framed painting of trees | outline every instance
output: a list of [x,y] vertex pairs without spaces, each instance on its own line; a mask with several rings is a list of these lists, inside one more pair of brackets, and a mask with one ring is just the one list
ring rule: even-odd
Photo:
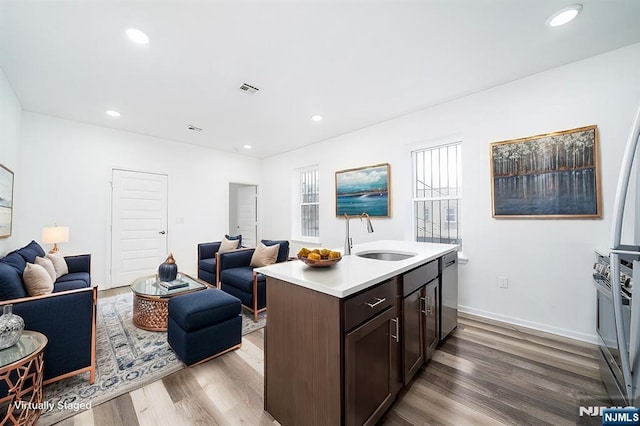
[[599,218],[602,214],[599,175],[597,136],[597,125],[579,128],[518,139],[491,143],[492,210],[493,218],[549,218],[553,219],[572,218]]

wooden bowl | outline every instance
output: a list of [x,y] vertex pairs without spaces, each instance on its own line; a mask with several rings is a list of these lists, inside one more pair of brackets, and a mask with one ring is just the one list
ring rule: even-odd
[[318,268],[322,268],[329,267],[335,264],[341,260],[342,256],[338,258],[330,259],[323,259],[317,260],[311,259],[305,258],[307,257],[298,256],[298,259],[305,263],[307,265],[311,267]]

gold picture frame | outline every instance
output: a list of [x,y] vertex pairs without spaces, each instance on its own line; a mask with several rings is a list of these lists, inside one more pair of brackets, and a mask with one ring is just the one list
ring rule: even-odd
[[337,171],[335,173],[336,192],[335,196],[336,206],[336,216],[348,215],[353,216],[366,213],[371,217],[382,217],[387,218],[391,217],[390,165],[386,163]]
[[598,218],[602,216],[597,126],[594,125],[518,139],[491,143],[490,147],[492,214],[494,218],[572,219]]

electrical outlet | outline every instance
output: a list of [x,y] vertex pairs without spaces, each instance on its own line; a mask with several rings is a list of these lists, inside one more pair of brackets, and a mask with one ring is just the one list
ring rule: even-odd
[[508,277],[504,276],[499,276],[498,279],[498,283],[500,288],[508,288]]

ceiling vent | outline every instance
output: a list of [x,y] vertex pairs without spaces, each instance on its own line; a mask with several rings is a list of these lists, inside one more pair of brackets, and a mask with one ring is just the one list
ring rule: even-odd
[[253,86],[246,83],[243,83],[240,87],[240,89],[249,94],[254,94],[258,92],[259,90],[259,89]]
[[188,125],[187,129],[196,132],[202,132],[203,129],[195,126],[193,125]]

